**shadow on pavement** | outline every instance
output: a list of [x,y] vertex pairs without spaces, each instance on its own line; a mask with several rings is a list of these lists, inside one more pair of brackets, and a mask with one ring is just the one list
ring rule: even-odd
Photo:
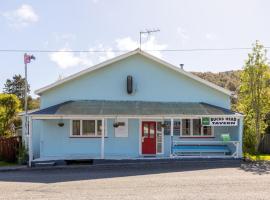
[[[222,168],[241,168],[241,160],[231,160],[211,161],[207,160],[199,161],[187,161],[179,160],[179,161],[160,163],[150,163],[128,164],[120,164],[108,166],[97,165],[95,166],[76,166],[71,168],[69,167],[58,169],[60,168],[39,169],[16,171],[4,172],[0,172],[0,181],[15,182],[45,183],[52,183],[74,181],[99,179],[121,177],[134,176],[156,174],[166,173],[181,172],[193,171],[198,170],[204,170]],[[245,170],[249,168],[243,168]]]
[[268,162],[246,162],[242,164],[241,165],[241,169],[247,172],[253,172],[251,173],[261,175],[265,174],[269,174],[270,172],[270,163]]

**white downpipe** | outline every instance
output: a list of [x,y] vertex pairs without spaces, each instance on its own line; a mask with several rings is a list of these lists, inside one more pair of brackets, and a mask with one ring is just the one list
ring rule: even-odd
[[104,159],[104,146],[105,140],[104,142],[105,138],[104,139],[105,135],[105,121],[103,117],[102,122],[102,130],[101,145],[101,159]]
[[170,151],[170,157],[174,156],[173,155],[173,134],[174,120],[175,119],[171,118],[171,125],[170,130],[170,134],[171,138],[170,136],[171,140],[171,145],[170,148],[171,146]]

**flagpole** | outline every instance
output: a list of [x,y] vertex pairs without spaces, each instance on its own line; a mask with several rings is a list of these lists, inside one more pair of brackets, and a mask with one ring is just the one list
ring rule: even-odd
[[[29,121],[28,116],[28,107],[27,103],[28,99],[28,89],[27,72],[27,64],[31,62],[32,59],[35,60],[35,57],[32,55],[27,55],[25,52],[24,56],[25,72],[25,80],[24,85],[25,83],[25,89],[24,93],[25,97],[25,103],[24,107],[25,111],[25,135],[29,136],[28,137],[28,147],[29,163],[28,163],[31,168],[33,155],[32,146],[32,121],[31,117]],[[29,130],[30,128],[30,132]]]
[[[28,90],[27,92],[28,88],[27,75],[27,62],[24,62],[25,66],[25,81],[24,79],[25,85],[25,89],[24,93],[25,99],[24,105],[25,115],[25,132],[27,136],[28,134],[28,115],[27,117],[28,113],[28,108],[27,104],[28,96],[27,98],[28,94],[27,96]],[[24,56],[26,57],[27,56],[26,52]]]

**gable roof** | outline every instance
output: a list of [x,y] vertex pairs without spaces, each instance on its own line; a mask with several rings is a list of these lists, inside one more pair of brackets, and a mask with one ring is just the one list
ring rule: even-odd
[[119,61],[136,54],[142,55],[143,56],[164,66],[169,68],[192,79],[197,81],[207,86],[225,94],[229,96],[231,96],[233,93],[230,91],[215,84],[200,78],[197,76],[178,67],[169,63],[150,54],[140,49],[135,49],[137,50],[131,51],[129,52],[103,62],[93,66],[74,74],[55,82],[46,86],[35,91],[35,94],[40,95],[46,91],[47,91],[57,86],[65,83],[69,81],[96,70],[102,68]]

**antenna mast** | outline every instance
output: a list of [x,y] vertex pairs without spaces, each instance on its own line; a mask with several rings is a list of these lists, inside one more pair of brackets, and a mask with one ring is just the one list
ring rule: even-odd
[[143,34],[147,34],[150,35],[152,33],[161,31],[158,29],[151,29],[153,30],[140,31],[140,50],[141,48],[141,37]]

